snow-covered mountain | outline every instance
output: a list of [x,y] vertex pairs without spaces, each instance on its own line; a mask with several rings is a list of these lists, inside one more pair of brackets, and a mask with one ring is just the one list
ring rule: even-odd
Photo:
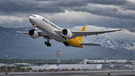
[[96,37],[91,37],[87,38],[87,42],[93,43],[97,43],[102,45],[103,46],[108,48],[112,48],[117,50],[120,49],[124,49],[128,50],[135,51],[135,40],[131,41],[133,40],[114,40],[110,38],[101,36],[94,36]]
[[[32,39],[32,38],[27,35],[21,34],[19,34],[15,31],[27,31],[33,28],[29,27],[23,28],[6,28],[0,27],[0,58],[5,58],[6,55],[8,55],[8,58],[36,58],[37,55],[39,57],[37,58],[48,59],[56,59],[56,51],[59,50],[62,52],[61,58],[64,59],[79,59],[96,58],[117,58],[115,59],[124,58],[129,59],[130,57],[130,55],[126,53],[109,48],[107,48],[100,46],[84,46],[84,48],[66,47],[65,46],[65,45],[56,41],[52,40],[49,42],[53,45],[51,47],[47,47],[44,43],[45,39],[43,38]],[[99,40],[95,39],[95,41],[105,43],[103,44],[107,44],[107,39],[102,37],[101,36]],[[112,42],[110,41],[110,43],[114,43]],[[111,44],[107,46],[109,47]],[[94,38],[93,40],[90,41],[94,41]],[[82,39],[85,40],[87,39]],[[109,42],[109,39],[108,40]],[[105,41],[102,41],[103,40]]]

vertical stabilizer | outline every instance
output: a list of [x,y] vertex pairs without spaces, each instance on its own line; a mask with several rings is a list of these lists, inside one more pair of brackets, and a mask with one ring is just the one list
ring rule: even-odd
[[[82,39],[83,36],[80,36],[75,38],[81,43]],[[85,31],[85,27],[84,25],[80,31]]]

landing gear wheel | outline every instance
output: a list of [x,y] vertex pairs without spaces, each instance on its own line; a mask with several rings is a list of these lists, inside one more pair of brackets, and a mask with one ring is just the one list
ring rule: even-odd
[[48,48],[50,46],[51,48],[51,46],[50,42],[46,42],[45,40],[45,44],[46,44]]
[[66,40],[65,42],[63,42],[66,47],[70,45],[69,44]]

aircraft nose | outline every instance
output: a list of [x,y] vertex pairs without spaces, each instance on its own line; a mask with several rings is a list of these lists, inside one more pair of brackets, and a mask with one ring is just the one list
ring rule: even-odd
[[29,20],[33,27],[36,27],[35,22],[36,18],[35,20],[36,16],[34,15],[30,16],[29,15]]
[[33,16],[29,16],[29,20],[33,25]]
[[32,16],[29,16],[29,20],[33,19],[32,18]]

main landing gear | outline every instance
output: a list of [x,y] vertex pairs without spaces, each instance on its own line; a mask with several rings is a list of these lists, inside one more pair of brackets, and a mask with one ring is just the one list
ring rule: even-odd
[[51,45],[49,41],[50,39],[51,38],[47,37],[46,36],[47,42],[45,40],[45,45],[46,43],[47,47],[51,47]]
[[65,41],[63,42],[66,47],[70,45],[69,44],[67,41]]
[[47,47],[51,47],[51,45],[49,41],[46,42],[45,40],[45,45],[46,43]]

